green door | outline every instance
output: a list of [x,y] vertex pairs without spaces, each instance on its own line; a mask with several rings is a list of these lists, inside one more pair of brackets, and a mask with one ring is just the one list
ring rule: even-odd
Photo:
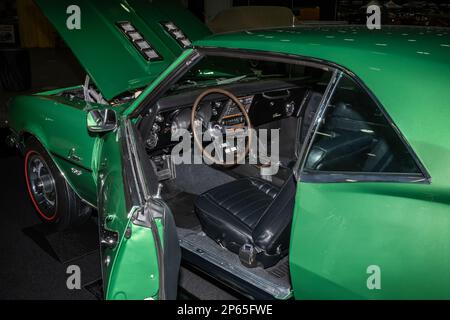
[[101,248],[104,295],[106,299],[175,299],[176,295],[178,274],[181,255],[172,214],[164,202],[156,196],[158,184],[156,176],[141,145],[133,124],[128,120],[122,120],[120,126],[116,131],[106,134],[103,138],[99,159],[98,192],[99,225]]
[[371,97],[362,87],[348,77],[342,76],[322,115],[317,117],[312,140],[301,167],[300,180],[298,184],[291,242],[290,263],[294,294],[297,299],[450,299],[450,228],[449,199],[437,178],[432,181],[429,174],[411,147],[385,111]]

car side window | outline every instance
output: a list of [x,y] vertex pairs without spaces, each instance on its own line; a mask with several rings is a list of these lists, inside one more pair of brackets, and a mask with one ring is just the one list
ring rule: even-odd
[[312,141],[312,145],[307,156],[305,166],[306,171],[364,173],[388,173],[417,174],[421,173],[413,157],[401,139],[384,114],[366,91],[349,77],[344,75],[340,80],[319,126]]

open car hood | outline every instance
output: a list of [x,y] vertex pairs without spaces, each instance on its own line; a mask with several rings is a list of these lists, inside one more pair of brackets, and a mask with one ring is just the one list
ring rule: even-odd
[[38,5],[65,41],[103,95],[104,99],[109,100],[127,91],[146,86],[170,64],[192,42],[211,34],[208,28],[175,0],[57,0],[34,0]]

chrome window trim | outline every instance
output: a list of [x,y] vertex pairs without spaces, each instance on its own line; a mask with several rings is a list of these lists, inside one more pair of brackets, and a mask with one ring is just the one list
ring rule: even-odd
[[150,197],[144,175],[143,175],[141,167],[140,160],[138,157],[136,142],[134,135],[132,131],[131,124],[129,119],[123,119],[122,128],[124,132],[125,143],[127,148],[127,154],[122,155],[124,157],[123,161],[130,161],[131,176],[136,187],[139,205],[144,205],[147,199]]
[[[123,127],[126,147],[128,151],[128,158],[124,156],[123,161],[129,161],[131,166],[133,181],[135,185],[139,200],[139,206],[132,208],[130,219],[134,225],[145,227],[150,229],[156,246],[159,277],[159,282],[158,299],[165,299],[166,295],[164,275],[165,271],[164,252],[164,248],[158,228],[155,219],[156,213],[150,210],[150,202],[153,198],[153,196],[150,192],[147,183],[147,179],[144,174],[142,167],[142,159],[139,158],[139,153],[137,149],[137,141],[132,126],[131,120],[124,117],[121,129]],[[161,217],[164,220],[164,216]],[[164,225],[164,221],[161,223]]]
[[312,172],[314,171],[303,170],[301,176],[301,182],[318,183],[347,183],[370,182],[384,182],[405,183],[428,184],[428,180],[421,175],[420,173],[415,176],[410,174],[392,173],[373,173],[367,172],[357,173],[359,172],[352,173],[342,172],[326,171]]
[[335,69],[328,85],[325,91],[321,101],[318,107],[315,115],[312,124],[309,129],[304,142],[301,149],[300,156],[297,161],[294,167],[294,175],[298,182],[301,178],[301,173],[303,172],[306,161],[307,155],[308,155],[317,132],[319,125],[323,119],[329,103],[333,95],[338,83],[342,76],[342,72]]

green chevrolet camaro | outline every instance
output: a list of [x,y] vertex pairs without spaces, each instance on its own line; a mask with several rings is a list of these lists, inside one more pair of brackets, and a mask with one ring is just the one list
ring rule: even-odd
[[[8,108],[11,142],[24,151],[26,182],[32,202],[43,220],[61,230],[84,222],[92,212],[98,212],[105,299],[176,299],[180,261],[251,298],[300,299],[450,299],[450,40],[449,29],[388,27],[372,31],[363,26],[335,26],[291,27],[211,36],[205,26],[184,10],[166,1],[118,0],[110,1],[36,0],[38,4],[86,70],[86,82],[78,86],[14,98]],[[235,146],[220,139],[232,132],[244,134],[244,145]],[[180,147],[181,143],[208,156],[201,161],[191,161],[194,155]],[[209,154],[203,135],[209,133],[214,149]],[[210,159],[224,154],[231,157],[232,163]],[[258,153],[251,146],[258,139]],[[270,139],[260,139],[263,131]]]

